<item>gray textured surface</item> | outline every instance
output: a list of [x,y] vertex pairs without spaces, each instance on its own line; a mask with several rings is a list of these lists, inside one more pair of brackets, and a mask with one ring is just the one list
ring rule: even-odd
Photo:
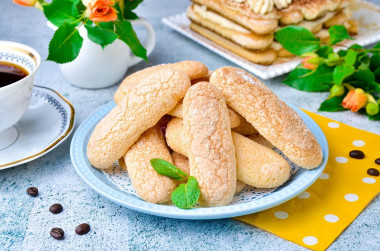
[[[69,146],[71,138],[48,154],[32,162],[10,169],[0,171],[0,250],[66,250],[71,249],[104,250],[139,249],[137,250],[203,249],[216,250],[220,249],[233,250],[305,250],[302,247],[259,229],[233,220],[191,221],[166,219],[142,214],[121,207],[100,196],[88,187],[75,172],[69,157]],[[157,36],[157,46],[150,58],[150,65],[189,59],[202,61],[211,68],[233,64],[211,52],[164,26],[159,19],[165,16],[183,12],[188,4],[185,0],[168,1],[160,0],[146,0],[138,9],[138,13],[149,20],[155,28]],[[38,10],[17,6],[10,0],[0,0],[1,13],[0,18],[0,39],[24,43],[33,47],[41,54],[42,58],[46,58],[48,44],[53,32],[45,26],[46,20]],[[44,61],[36,77],[36,84],[52,88],[60,92],[72,102],[76,109],[76,127],[95,109],[111,100],[116,86],[96,91],[80,89],[69,84],[62,76],[56,64]],[[329,250],[380,250],[380,203],[379,195],[331,246]],[[316,112],[319,104],[328,94],[313,94],[301,92],[281,84],[282,77],[264,82],[284,100],[306,109]],[[369,122],[366,117],[348,112],[342,113],[319,113],[326,116],[365,130],[380,134],[380,122]],[[60,226],[66,231],[66,238],[62,241],[57,241],[49,237],[50,228]],[[74,233],[75,226],[86,221],[93,227],[91,233],[80,237]],[[61,214],[53,215],[48,212],[49,205],[59,202],[65,207]],[[25,191],[28,186],[38,186],[41,195],[35,199],[26,195]],[[129,69],[129,73],[147,67],[147,63],[141,63]]]

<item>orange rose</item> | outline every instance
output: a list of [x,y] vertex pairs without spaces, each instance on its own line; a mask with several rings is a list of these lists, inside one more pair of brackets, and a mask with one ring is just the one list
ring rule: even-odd
[[113,21],[117,19],[117,15],[116,10],[111,6],[115,3],[114,2],[110,0],[98,0],[93,4],[89,3],[89,7],[90,13],[89,19],[95,22],[106,22]]
[[305,57],[302,61],[303,67],[307,69],[313,70],[317,68],[318,66],[318,64],[310,63],[309,60],[311,60],[315,58],[317,58],[317,56],[309,56]]
[[32,7],[36,4],[37,0],[13,0],[13,2],[20,5]]
[[358,88],[354,90],[350,90],[347,94],[342,103],[342,105],[344,108],[349,109],[353,112],[357,112],[360,109],[366,105],[367,101],[367,96],[365,92],[362,89]]

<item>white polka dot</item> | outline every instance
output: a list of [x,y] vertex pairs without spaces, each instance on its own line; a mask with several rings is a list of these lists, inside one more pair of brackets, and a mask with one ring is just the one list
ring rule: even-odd
[[337,157],[335,158],[336,162],[340,163],[344,163],[348,162],[348,159],[344,157]]
[[365,142],[361,140],[354,140],[352,143],[354,146],[361,147],[365,145]]
[[303,242],[307,245],[314,245],[318,243],[318,239],[316,237],[312,236],[307,236],[303,238]]
[[335,215],[331,214],[326,214],[328,215],[325,215],[324,219],[328,222],[334,223],[338,221],[339,221],[339,217]]
[[289,214],[283,211],[276,211],[274,214],[276,218],[280,219],[284,219],[288,218],[289,215],[287,215]]
[[328,125],[330,128],[339,128],[340,126],[338,123],[334,122],[329,122]]
[[320,179],[321,179],[325,180],[330,178],[330,175],[326,173],[322,173],[319,178]]
[[368,184],[372,184],[376,183],[376,180],[374,178],[368,177],[366,177],[362,179],[363,182]]
[[344,197],[347,201],[352,202],[354,202],[358,200],[359,199],[358,195],[354,194],[346,194]]
[[310,197],[310,193],[305,191],[306,192],[304,192],[299,195],[298,194],[298,198],[303,199],[308,199]]

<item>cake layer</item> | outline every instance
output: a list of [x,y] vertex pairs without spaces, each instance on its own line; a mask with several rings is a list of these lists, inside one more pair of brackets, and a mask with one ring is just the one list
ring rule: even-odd
[[[249,33],[242,32],[241,30],[244,28],[228,20],[225,19],[219,15],[206,10],[198,5],[194,4],[188,8],[187,12],[187,16],[194,22],[212,31],[225,38],[230,40],[243,47],[250,50],[263,50],[269,47],[273,41],[273,34],[261,35],[257,35],[251,32]],[[242,29],[238,29],[241,27]]]

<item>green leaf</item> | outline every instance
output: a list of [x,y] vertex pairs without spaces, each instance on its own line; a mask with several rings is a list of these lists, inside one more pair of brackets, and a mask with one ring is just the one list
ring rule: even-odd
[[124,18],[128,20],[135,20],[139,18],[137,15],[138,14],[136,14],[130,10],[124,10]]
[[116,33],[119,39],[126,43],[130,48],[134,55],[143,59],[146,61],[148,61],[146,53],[146,49],[142,46],[136,34],[133,29],[132,24],[128,21],[124,20],[122,21],[118,21],[114,22],[116,30]]
[[281,29],[275,33],[275,39],[287,50],[292,53],[296,55],[301,55],[305,53],[313,51],[319,48],[321,43],[319,39],[314,37],[313,33],[307,29],[300,26],[296,26],[287,26]]
[[176,180],[183,181],[185,181],[187,179],[188,175],[180,169],[178,168],[174,165],[167,161],[162,159],[154,158],[155,159],[151,159],[150,162],[153,168],[161,175],[167,176]]
[[124,1],[124,9],[127,10],[135,10],[133,9],[137,8],[138,5],[144,1],[142,0],[132,0],[127,1]]
[[98,23],[98,26],[102,28],[107,30],[114,31],[114,23],[112,22],[102,22]]
[[83,40],[79,33],[74,24],[70,25],[70,24],[65,23],[58,28],[49,44],[49,54],[47,60],[53,61],[59,63],[65,63],[73,61],[77,57],[82,46]]
[[85,26],[87,30],[89,39],[95,43],[100,44],[103,49],[108,45],[114,42],[117,38],[117,37],[114,32],[107,30],[101,28],[101,27],[85,25]]
[[[299,90],[311,92],[320,92],[329,90],[333,81],[333,74],[334,68],[326,65],[322,64],[312,73],[312,71],[304,68],[297,68],[291,72],[288,76],[284,81],[284,83],[290,86]],[[309,73],[311,75],[305,75]]]
[[342,65],[335,67],[333,74],[333,80],[336,85],[341,85],[344,79],[349,76],[353,74],[355,72],[355,68],[351,65]]
[[380,121],[380,111],[378,114],[374,115],[370,115],[368,116],[369,120]]
[[72,24],[77,24],[81,21],[79,19],[78,21],[79,15],[79,13],[77,9],[77,5],[75,2],[68,0],[54,0],[51,4],[45,5],[43,5],[43,11],[46,17],[50,22],[59,27],[65,23]]
[[199,186],[197,181],[193,176],[189,176],[188,180],[186,184],[181,184],[178,188],[173,191],[171,195],[172,201],[178,208],[186,209],[190,209],[192,206],[196,204],[200,196],[200,191]]
[[373,72],[374,71],[378,69],[380,69],[380,54],[373,54],[371,58],[370,59],[370,68]]
[[348,39],[353,40],[353,39],[348,33],[347,29],[342,25],[335,25],[331,27],[328,29],[330,36],[330,45],[334,45],[346,39]]
[[352,66],[355,64],[357,56],[357,54],[354,50],[350,49],[349,50],[348,48],[347,53],[344,58],[345,60],[345,65]]
[[367,83],[374,82],[375,80],[375,76],[373,72],[372,72],[368,69],[360,69],[355,73],[355,77],[360,85],[366,85]]
[[320,57],[327,58],[329,54],[334,52],[332,47],[328,45],[324,45],[320,47],[316,52]]
[[319,111],[335,112],[339,111],[343,111],[348,110],[342,106],[343,98],[344,100],[345,95],[341,95],[343,96],[338,96],[328,99],[325,100],[320,106]]
[[352,45],[348,48],[359,50],[360,49],[364,49],[364,47],[358,44],[354,44]]
[[83,13],[87,8],[88,7],[84,6],[81,0],[75,0],[76,2],[76,6],[78,13]]
[[376,49],[380,49],[380,43],[378,43],[372,48]]

